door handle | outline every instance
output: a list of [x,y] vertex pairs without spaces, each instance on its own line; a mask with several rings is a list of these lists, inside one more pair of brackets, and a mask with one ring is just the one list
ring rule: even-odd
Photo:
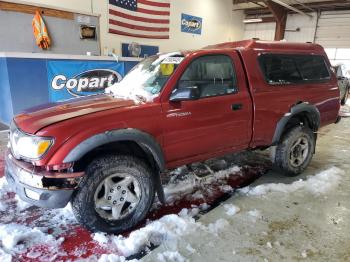
[[233,104],[231,105],[231,109],[234,111],[241,110],[243,106],[243,105],[239,103],[240,104]]

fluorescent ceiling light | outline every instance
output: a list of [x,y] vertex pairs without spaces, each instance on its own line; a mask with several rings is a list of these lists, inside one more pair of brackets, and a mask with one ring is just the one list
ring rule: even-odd
[[257,23],[262,22],[262,18],[252,18],[250,19],[245,19],[244,18],[243,23]]

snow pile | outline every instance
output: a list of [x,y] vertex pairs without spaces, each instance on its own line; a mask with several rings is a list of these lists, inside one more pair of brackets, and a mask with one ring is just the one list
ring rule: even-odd
[[[128,261],[129,262],[136,262],[139,260],[126,260],[126,258],[122,256],[120,256],[113,254],[103,254],[98,260],[98,262],[124,262]],[[90,259],[86,261],[90,261],[93,259]]]
[[229,216],[233,216],[240,211],[240,208],[232,204],[226,204],[223,206],[226,211],[226,214]]
[[199,214],[200,210],[201,209],[195,206],[194,206],[190,209],[184,208],[180,211],[178,215],[181,217],[189,217],[187,216],[193,217]]
[[62,243],[64,239],[60,238],[57,240],[52,236],[46,233],[42,232],[43,229],[36,228],[30,228],[26,226],[17,224],[11,224],[7,225],[0,225],[0,240],[2,244],[3,251],[8,254],[20,253],[24,251],[33,245],[42,244],[53,246],[58,246]]
[[306,180],[301,180],[296,181],[291,184],[276,183],[272,183],[261,185],[254,187],[249,187],[249,186],[239,190],[242,193],[251,196],[259,196],[264,195],[270,192],[291,193],[303,189],[307,191],[317,195],[325,193],[339,185],[341,178],[344,173],[345,172],[335,166],[313,176],[309,176]]
[[7,182],[5,177],[1,177],[0,180],[0,196],[1,196],[11,191],[11,189]]
[[15,198],[16,202],[17,200],[17,204],[16,206],[19,211],[22,211],[30,207],[31,206],[32,206],[31,204],[24,201],[20,199],[18,195],[16,193]]
[[160,262],[183,262],[188,261],[177,251],[166,251],[162,253],[159,253],[157,256],[157,260]]
[[226,227],[230,226],[229,225],[229,222],[227,220],[223,219],[218,219],[217,221],[208,225],[208,228],[209,232],[215,235],[217,235],[224,231]]
[[202,178],[198,178],[195,174],[196,171],[191,172],[187,172],[181,179],[177,179],[177,174],[186,172],[184,167],[178,168],[172,176],[170,182],[164,186],[164,190],[166,201],[169,205],[170,204],[183,197],[183,196],[191,194],[191,199],[203,199],[204,197],[203,193],[210,193],[211,187],[216,183],[220,184],[219,189],[224,192],[232,192],[233,188],[230,186],[225,184],[225,182],[230,176],[237,175],[241,170],[241,168],[237,166],[231,167],[217,172],[213,172],[209,175]]
[[6,211],[7,205],[3,204],[5,203],[0,202],[0,212],[2,212]]
[[180,217],[176,215],[167,215],[157,220],[152,222],[141,229],[133,231],[128,237],[118,236],[110,236],[103,233],[96,233],[93,235],[93,239],[103,245],[107,243],[116,248],[123,256],[127,257],[137,253],[146,247],[150,246],[151,244],[156,245],[164,244],[171,249],[176,249],[178,240],[182,236],[193,233],[199,226],[192,217]]
[[[172,177],[169,183],[163,187],[164,189],[165,198],[167,203],[172,203],[176,200],[181,198],[185,195],[192,193],[198,186],[195,176],[189,174],[189,175],[186,176],[184,180],[175,180],[175,177]],[[200,192],[196,193],[199,194]]]
[[[57,236],[65,230],[59,229],[63,226],[72,225],[76,222],[70,205],[63,209],[50,210],[40,209],[33,207],[29,204],[21,200],[17,195],[13,196],[11,189],[3,176],[0,180],[0,212],[2,212],[0,219],[0,261],[11,261],[13,256],[24,253],[29,250],[27,257],[43,261],[53,259],[42,253],[44,252],[57,255],[63,252],[59,250],[64,239]],[[32,221],[26,222],[26,219],[32,210],[38,218]],[[40,245],[50,248],[45,251],[30,249]],[[48,233],[49,227],[54,227],[54,231],[52,234]],[[38,224],[42,227],[37,227]]]
[[247,212],[247,213],[253,222],[255,222],[262,217],[262,215],[260,211],[256,209],[252,210],[251,210]]
[[[152,245],[158,246],[162,244],[170,252],[163,253],[158,256],[158,261],[186,261],[177,251],[179,241],[183,241],[183,237],[194,233],[200,230],[210,233],[217,236],[226,229],[229,225],[228,221],[224,219],[220,219],[215,222],[205,226],[201,223],[194,220],[190,215],[195,211],[192,210],[184,209],[177,215],[168,215],[164,216],[158,220],[150,222],[148,225],[138,230],[133,231],[128,237],[108,235],[104,233],[97,233],[93,234],[93,240],[97,242],[101,245],[111,250],[115,250],[118,255],[114,255],[115,261],[124,261],[123,259],[146,249]],[[195,253],[196,250],[189,245],[187,245],[187,250],[191,253]],[[113,261],[106,254],[101,261]]]

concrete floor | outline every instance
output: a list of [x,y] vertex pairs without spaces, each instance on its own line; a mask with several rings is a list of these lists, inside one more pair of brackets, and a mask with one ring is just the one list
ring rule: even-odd
[[[190,261],[297,261],[350,261],[350,150],[350,118],[344,118],[338,125],[332,125],[320,130],[316,153],[310,166],[305,173],[298,177],[294,178],[285,177],[277,173],[270,171],[251,185],[252,186],[269,183],[281,183],[288,184],[323,171],[330,167],[335,166],[346,171],[339,186],[326,194],[317,196],[306,191],[298,191],[291,193],[284,193],[274,192],[258,197],[236,194],[223,204],[234,204],[242,210],[233,217],[227,217],[225,209],[222,205],[203,216],[199,220],[202,224],[207,225],[223,218],[229,222],[229,226],[221,233],[215,237],[207,232],[198,231],[194,234],[183,237],[178,247],[179,254]],[[160,254],[168,250],[166,246],[161,246],[142,259],[145,261],[156,261]],[[260,214],[256,220],[252,219],[247,213],[252,210],[258,210]],[[187,248],[190,243],[191,249]]]

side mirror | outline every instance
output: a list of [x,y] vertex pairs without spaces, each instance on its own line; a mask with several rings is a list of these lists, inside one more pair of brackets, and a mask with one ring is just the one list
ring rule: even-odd
[[172,102],[187,101],[191,100],[195,100],[199,98],[200,94],[199,90],[197,86],[192,86],[190,87],[182,87],[175,90],[171,95],[169,100]]

